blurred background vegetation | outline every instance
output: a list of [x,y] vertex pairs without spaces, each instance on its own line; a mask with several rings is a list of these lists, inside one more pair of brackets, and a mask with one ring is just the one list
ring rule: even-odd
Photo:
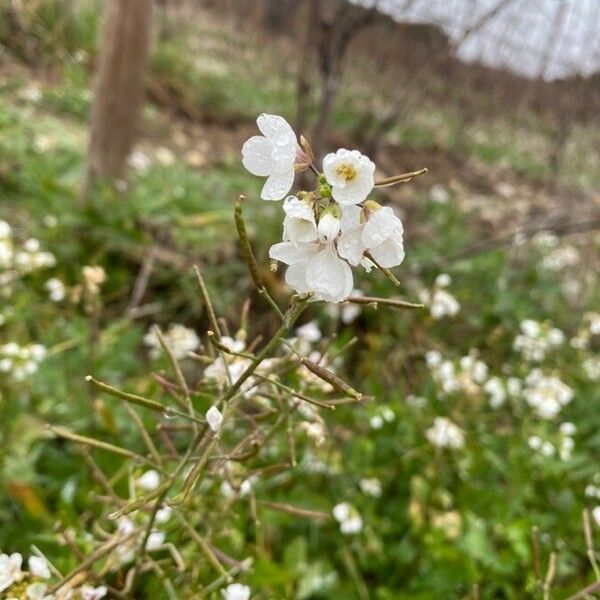
[[[134,429],[122,408],[90,392],[83,380],[90,373],[125,389],[151,394],[157,387],[142,339],[151,324],[182,323],[201,332],[208,327],[190,268],[199,264],[211,289],[217,312],[236,330],[244,297],[252,298],[252,334],[272,333],[277,324],[256,295],[242,261],[231,216],[239,194],[247,196],[247,222],[265,279],[278,299],[290,294],[279,275],[269,271],[268,246],[280,238],[281,206],[259,201],[259,183],[241,168],[240,149],[261,111],[283,115],[322,152],[339,147],[359,148],[375,161],[382,177],[427,166],[430,172],[407,185],[378,191],[403,219],[407,259],[397,273],[407,298],[431,298],[441,273],[452,276],[448,289],[461,305],[459,313],[436,318],[430,309],[410,314],[364,308],[351,324],[315,307],[308,316],[340,345],[357,336],[340,370],[376,402],[327,414],[332,445],[305,450],[323,469],[304,468],[264,496],[328,510],[339,501],[351,501],[365,520],[360,536],[343,536],[334,525],[320,526],[283,515],[264,515],[267,538],[258,542],[247,508],[235,518],[229,544],[241,556],[248,547],[260,555],[247,579],[259,598],[510,598],[567,597],[595,581],[582,526],[582,511],[600,506],[599,325],[598,251],[600,244],[600,76],[573,70],[559,79],[516,73],[511,64],[463,63],[440,23],[394,20],[382,12],[337,1],[160,0],[155,3],[149,38],[150,52],[142,82],[145,99],[125,146],[126,161],[115,172],[91,172],[89,135],[94,103],[94,76],[102,59],[101,26],[104,3],[92,0],[0,0],[0,219],[10,224],[15,248],[33,238],[56,262],[10,279],[0,269],[0,345],[40,343],[48,350],[37,371],[19,381],[9,372],[0,372],[0,550],[25,552],[34,543],[66,570],[74,559],[58,534],[93,522],[87,503],[94,484],[81,453],[43,431],[47,421],[127,445],[136,444]],[[535,365],[558,377],[574,390],[574,400],[554,419],[541,419],[521,397],[494,408],[484,388],[444,395],[424,357],[432,349],[455,361],[475,350],[495,375],[525,379]],[[512,346],[524,319],[550,324],[564,332],[565,341],[534,365]],[[438,415],[448,416],[465,431],[465,448],[452,451],[433,446],[424,434]],[[106,273],[99,307],[81,301],[82,267],[100,265]],[[390,296],[390,283],[374,274],[356,283],[368,295]],[[573,453],[561,457],[562,422],[576,424]],[[382,488],[377,498],[362,492],[359,481],[376,477]],[[52,301],[47,283],[56,277],[65,287],[64,299]],[[122,132],[98,121],[107,149]],[[534,56],[549,54],[541,40],[521,38]],[[553,552],[557,570],[546,591],[543,582]],[[530,438],[548,441],[555,451],[538,452]],[[562,2],[565,23],[581,8]],[[585,31],[599,31],[582,27],[571,35],[585,47]],[[485,39],[489,47],[505,43],[499,34]],[[522,24],[508,21],[505,30],[523,31]],[[125,97],[105,99],[122,106],[130,101]],[[512,15],[531,18],[531,8]],[[596,11],[587,20],[600,26]],[[593,535],[600,546],[599,522]],[[387,408],[394,418],[380,420]]]

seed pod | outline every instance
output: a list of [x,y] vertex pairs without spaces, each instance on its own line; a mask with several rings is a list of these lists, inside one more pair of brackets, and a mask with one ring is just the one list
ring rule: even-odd
[[338,392],[344,394],[349,397],[361,400],[363,396],[333,372],[303,357],[300,362],[310,371],[319,378],[328,383]]

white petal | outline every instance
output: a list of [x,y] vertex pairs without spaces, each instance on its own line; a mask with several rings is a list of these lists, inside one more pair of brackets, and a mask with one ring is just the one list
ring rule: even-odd
[[362,241],[367,248],[371,248],[384,242],[392,233],[396,232],[402,235],[403,230],[401,221],[396,217],[393,211],[390,207],[382,207],[370,216],[364,226],[362,237]]
[[333,241],[337,236],[340,230],[340,219],[329,213],[324,213],[321,217],[318,224],[318,233],[322,240],[329,241]]
[[212,406],[206,413],[206,420],[210,428],[214,432],[219,431],[223,421],[223,416],[216,406]]
[[261,198],[264,200],[280,200],[287,194],[293,185],[294,175],[293,164],[290,169],[282,173],[275,173],[269,176],[263,187],[261,194]]
[[302,293],[310,291],[307,281],[307,269],[309,264],[309,260],[305,259],[289,266],[285,275],[285,282],[298,293]]
[[361,234],[363,226],[359,226],[343,232],[340,236],[337,242],[337,249],[340,256],[348,261],[352,266],[357,266],[360,262],[364,253],[365,249],[361,239]]
[[358,204],[367,199],[374,186],[374,180],[373,176],[363,176],[361,175],[349,185],[342,187],[332,187],[332,196],[337,202],[343,205],[347,205]]
[[[333,244],[329,244],[309,261],[306,276],[307,283],[311,291],[314,291],[318,298],[330,302],[339,302],[344,299],[348,281],[348,272],[352,278],[350,266],[344,261],[338,257]],[[348,295],[353,287],[349,287]]]
[[388,268],[395,267],[402,263],[405,255],[403,246],[402,235],[396,232],[381,244],[369,250],[375,260],[381,267]]
[[48,579],[52,576],[47,562],[45,558],[36,556],[31,556],[28,560],[28,565],[29,571],[32,576],[39,577],[44,579]]
[[291,241],[293,244],[314,242],[317,241],[319,236],[316,228],[314,224],[308,221],[296,218],[286,217],[284,220],[284,232],[283,239],[286,241]]
[[291,265],[311,257],[318,251],[318,246],[314,244],[302,244],[295,245],[289,242],[282,242],[271,246],[269,253],[270,258],[285,263],[283,264]]
[[262,134],[274,143],[281,144],[287,144],[291,138],[296,139],[295,133],[287,121],[281,116],[262,113],[257,119],[257,125]]
[[342,232],[357,227],[360,223],[360,219],[362,208],[356,205],[346,205],[341,207],[342,214],[340,227]]
[[274,172],[274,163],[272,155],[272,145],[264,136],[253,136],[245,142],[242,148],[242,163],[247,170],[254,175],[259,176],[267,176]]
[[291,195],[284,200],[283,207],[285,213],[288,216],[306,220],[316,224],[313,210],[309,204],[301,200],[295,196]]

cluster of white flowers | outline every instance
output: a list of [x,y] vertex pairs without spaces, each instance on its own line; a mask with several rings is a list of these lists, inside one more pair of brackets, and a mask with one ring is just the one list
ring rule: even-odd
[[580,254],[576,247],[568,245],[567,245],[556,248],[543,258],[540,264],[541,268],[547,271],[556,272],[565,270],[566,268],[574,266],[578,264],[580,260]]
[[372,429],[377,430],[382,428],[386,422],[390,423],[395,420],[396,416],[393,410],[388,407],[384,407],[376,414],[370,417],[369,422]]
[[[194,330],[177,323],[172,323],[163,335],[167,345],[175,357],[179,360],[186,358],[190,352],[196,351],[201,341]],[[156,359],[160,357],[162,350],[161,344],[154,328],[152,326],[144,337],[144,344],[149,347],[149,354],[152,359]]]
[[65,299],[66,295],[66,285],[58,278],[54,277],[47,280],[44,286],[48,293],[49,298],[53,302],[61,302]]
[[464,432],[454,423],[449,418],[436,416],[433,424],[425,433],[426,437],[431,444],[440,448],[446,448],[459,449],[463,447],[465,442]]
[[486,364],[478,358],[478,354],[476,350],[471,350],[468,355],[461,357],[457,364],[448,359],[443,359],[442,355],[437,351],[430,351],[426,353],[426,362],[432,373],[433,378],[440,387],[444,394],[450,394],[458,392],[463,392],[469,394],[476,394],[480,392],[483,384],[487,381],[489,369]]
[[587,358],[582,362],[582,368],[587,377],[593,382],[600,381],[600,356],[595,355]]
[[270,257],[287,265],[285,280],[298,293],[312,292],[316,300],[338,303],[348,298],[353,291],[353,276],[351,267],[362,266],[369,271],[375,263],[380,267],[389,268],[399,265],[404,260],[403,227],[391,208],[381,206],[368,198],[374,187],[375,165],[370,159],[355,150],[340,149],[325,156],[317,190],[287,196],[293,184],[296,168],[315,168],[298,144],[296,136],[289,124],[281,116],[261,114],[256,121],[263,136],[254,136],[246,141],[242,149],[243,164],[254,175],[268,177],[260,193],[263,200],[280,200],[284,199],[283,242],[273,245],[270,250]]
[[20,346],[14,342],[10,342],[0,346],[0,372],[9,374],[16,381],[22,381],[37,371],[40,363],[46,358],[47,350],[43,345],[36,343],[29,344],[25,346]]
[[359,482],[359,486],[361,490],[364,494],[372,497],[377,498],[381,497],[382,493],[382,486],[381,481],[377,478],[362,478]]
[[450,199],[450,194],[444,186],[440,184],[436,184],[430,189],[429,196],[431,201],[437,204],[446,204]]
[[592,312],[588,312],[583,315],[582,323],[576,335],[570,341],[570,345],[574,348],[580,350],[584,350],[588,348],[592,337],[600,335],[600,313]]
[[23,556],[17,552],[10,555],[0,553],[0,594],[4,593],[2,597],[12,600],[16,600],[17,595],[28,600],[100,600],[106,596],[108,590],[105,586],[93,587],[88,585],[84,585],[78,588],[68,587],[63,587],[54,594],[47,594],[49,586],[48,581],[52,576],[51,570],[45,558],[37,556],[30,556],[27,563],[27,570],[23,571]]
[[446,316],[455,316],[460,310],[460,304],[456,298],[446,289],[451,283],[451,278],[448,274],[442,273],[436,278],[434,286],[432,290],[422,289],[419,293],[419,297],[422,303],[429,307],[431,315],[436,321]]
[[52,253],[41,250],[39,241],[34,238],[29,238],[19,248],[15,243],[11,226],[6,221],[0,220],[0,286],[5,295],[10,294],[11,290],[9,284],[22,275],[44,268],[52,267],[57,263]]
[[[560,435],[558,442],[558,449],[559,457],[564,461],[569,460],[572,456],[575,445],[573,437],[577,430],[575,425],[569,422],[565,422],[561,424],[559,429]],[[556,453],[556,446],[550,441],[544,440],[537,435],[533,435],[528,438],[528,444],[530,448],[544,457],[549,458],[553,457]]]
[[526,401],[535,411],[537,415],[544,419],[550,420],[555,418],[560,412],[564,406],[571,402],[574,396],[574,391],[557,377],[553,375],[546,375],[539,369],[533,369],[525,379],[525,386],[523,391],[523,395]]
[[221,593],[223,600],[249,600],[251,593],[250,587],[237,583],[232,583],[227,586],[227,588],[222,589]]
[[336,505],[333,509],[333,515],[340,525],[340,531],[346,535],[359,534],[363,527],[363,520],[359,512],[351,504],[344,502]]
[[531,319],[525,319],[520,324],[521,333],[516,336],[513,344],[513,348],[520,353],[525,360],[532,362],[540,362],[544,360],[548,352],[552,349],[561,346],[565,340],[565,335],[560,329],[553,327],[548,323],[541,323]]

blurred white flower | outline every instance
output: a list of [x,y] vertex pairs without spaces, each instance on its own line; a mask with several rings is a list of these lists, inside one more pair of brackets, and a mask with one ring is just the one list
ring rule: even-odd
[[460,310],[460,304],[446,289],[436,289],[433,293],[430,304],[430,309],[431,315],[434,319],[438,320],[446,316],[455,316]]
[[322,334],[318,324],[316,321],[310,321],[296,329],[296,335],[301,338],[311,343],[318,342],[322,338]]
[[148,492],[156,489],[160,484],[160,477],[159,473],[155,470],[152,469],[147,471],[141,476],[136,481],[137,485],[143,490]]
[[367,157],[356,150],[347,150],[342,148],[333,153],[327,154],[323,160],[323,171],[327,182],[331,185],[333,198],[341,205],[354,205],[364,202],[374,187],[374,180],[375,164]]
[[378,478],[364,478],[359,481],[359,486],[362,492],[367,495],[377,498],[381,497],[382,493],[382,489],[381,482]]
[[153,551],[159,549],[163,545],[165,540],[165,536],[164,532],[156,531],[152,531],[148,537],[146,547],[148,551]]
[[465,442],[463,431],[449,419],[445,417],[435,417],[433,426],[426,430],[425,434],[429,442],[435,446],[441,448],[446,447],[448,448],[459,449],[463,447]]
[[106,596],[109,590],[104,586],[94,587],[87,585],[85,585],[80,588],[81,600],[100,600]]
[[377,430],[381,429],[382,428],[384,424],[384,420],[382,416],[380,415],[375,415],[370,418],[369,422],[372,429]]
[[223,600],[249,600],[251,593],[250,587],[237,583],[229,584],[225,589],[221,590],[221,593]]
[[582,363],[583,370],[588,378],[592,381],[600,381],[600,356],[594,356],[586,358]]
[[0,554],[0,593],[10,587],[13,583],[18,582],[23,578],[23,573],[21,569],[23,560],[22,555],[18,553],[14,553],[10,555]]
[[592,511],[592,516],[598,527],[600,527],[600,506],[596,506]]
[[54,302],[60,302],[64,299],[66,294],[66,290],[65,286],[61,280],[55,277],[47,280],[44,287],[48,292],[50,300]]
[[563,422],[560,426],[560,433],[565,436],[572,436],[576,434],[577,430],[577,428],[574,423],[568,422]]
[[513,348],[521,354],[525,360],[533,362],[541,362],[550,350],[563,344],[565,340],[565,336],[563,332],[547,323],[540,323],[531,319],[525,319],[520,324],[520,328],[522,333],[517,335],[513,343]]
[[266,200],[281,200],[289,191],[292,186],[295,172],[294,167],[297,153],[299,148],[295,134],[291,127],[283,117],[263,113],[257,119],[257,125],[263,136],[253,136],[244,143],[242,150],[242,160],[244,167],[254,175],[268,177],[261,191],[261,199]]
[[333,509],[333,516],[340,524],[340,531],[346,535],[359,534],[363,527],[363,522],[362,518],[356,509],[349,503],[344,502],[336,505]]
[[210,428],[213,432],[218,432],[221,427],[223,420],[223,415],[216,406],[211,406],[206,413],[205,417],[208,424]]
[[491,408],[497,408],[503,405],[506,399],[506,392],[502,380],[498,377],[492,377],[486,381],[483,387],[485,392],[489,395],[490,399],[489,401]]
[[105,282],[107,277],[104,269],[100,266],[91,266],[87,265],[82,268],[82,272],[86,288],[90,294],[95,295],[99,293],[101,285]]
[[[189,353],[197,349],[201,341],[194,330],[177,323],[173,323],[169,327],[163,334],[165,340],[176,359],[180,360],[186,358]],[[152,326],[144,337],[144,344],[150,348],[149,354],[152,359],[156,359],[160,357],[162,349],[158,336]]]
[[128,161],[130,167],[139,172],[146,171],[151,165],[151,161],[147,154],[140,150],[136,148],[130,155]]
[[37,577],[44,579],[49,579],[51,576],[51,574],[47,560],[45,558],[37,556],[30,556],[28,560],[28,566],[29,572],[32,576]]
[[574,391],[567,385],[555,376],[551,375],[546,375],[539,369],[533,369],[525,380],[526,387],[523,392],[524,397],[526,401],[536,412],[541,418],[548,419],[552,419],[556,417],[563,407],[571,401],[574,395]]
[[449,193],[443,185],[439,184],[435,184],[430,190],[429,195],[432,201],[437,204],[445,204],[449,201],[450,197]]

